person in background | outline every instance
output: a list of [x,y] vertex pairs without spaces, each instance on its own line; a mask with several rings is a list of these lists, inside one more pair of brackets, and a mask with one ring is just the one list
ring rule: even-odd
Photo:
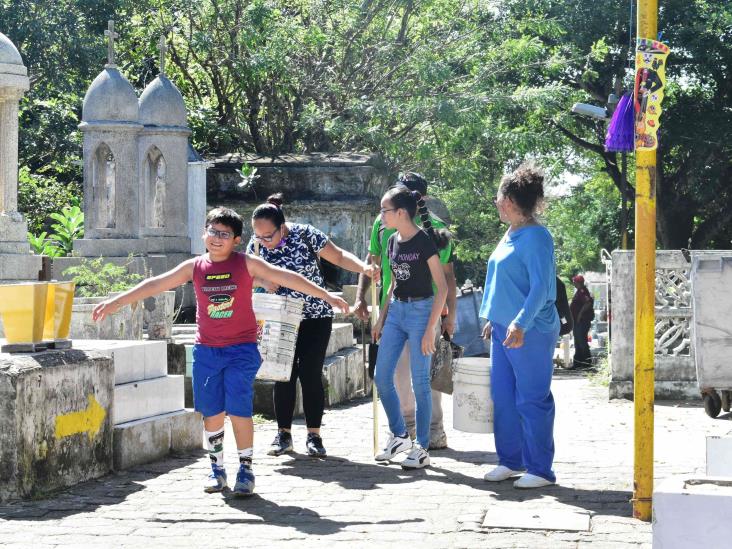
[[594,299],[585,284],[585,280],[583,276],[578,274],[572,278],[572,282],[576,290],[571,302],[570,307],[574,324],[573,332],[575,351],[573,362],[573,368],[586,368],[592,366],[592,361],[591,354],[588,342],[588,336],[594,315]]
[[[391,281],[392,273],[387,252],[387,241],[397,230],[383,226],[381,214],[374,221],[370,238],[368,262],[381,266],[382,283],[379,306],[382,310],[386,304],[387,294]],[[443,313],[441,325],[436,333],[436,339],[446,332],[451,338],[455,332],[457,309],[457,292],[453,264],[453,245],[450,239],[443,248],[438,249],[438,256],[443,268],[448,287],[446,309]],[[416,403],[411,385],[410,362],[410,347],[405,345],[398,362],[394,381],[410,437],[415,438],[415,413]],[[432,390],[432,410],[429,449],[433,450],[447,447],[447,438],[443,424],[442,393]],[[397,183],[406,186],[409,190],[419,192],[423,200],[427,199],[428,183],[421,175],[411,172],[407,172],[401,175]],[[365,296],[370,282],[368,277],[360,276],[354,309],[354,313],[364,321],[368,320],[368,309]],[[423,216],[425,216],[432,228],[437,231],[446,230],[446,224],[433,213],[426,210],[418,212],[414,219],[415,223],[424,227]]]
[[536,488],[553,484],[556,480],[552,467],[554,452],[553,428],[555,413],[554,401],[550,388],[553,371],[553,355],[559,333],[560,323],[555,304],[556,282],[554,244],[550,232],[536,220],[536,214],[544,195],[542,173],[529,166],[522,166],[502,179],[495,201],[501,221],[510,226],[489,259],[480,316],[488,320],[483,331],[483,337],[491,340],[491,393],[494,404],[494,438],[499,464],[484,476],[485,481],[498,482],[525,473],[513,485],[517,488]]
[[[298,333],[291,379],[287,382],[276,382],[274,388],[275,413],[278,425],[278,432],[270,447],[269,454],[277,456],[293,449],[291,432],[296,396],[296,381],[300,379],[307,430],[306,449],[309,456],[322,457],[327,455],[320,433],[325,401],[322,374],[326,351],[331,333],[334,313],[330,305],[324,300],[265,281],[255,280],[255,284],[279,295],[287,295],[304,301],[303,316]],[[324,287],[324,279],[319,267],[319,257],[347,270],[372,276],[375,269],[352,254],[336,246],[324,233],[308,224],[286,222],[281,193],[269,197],[266,202],[255,209],[252,215],[253,235],[247,247],[247,253],[261,257],[265,262],[299,274],[320,287]]]

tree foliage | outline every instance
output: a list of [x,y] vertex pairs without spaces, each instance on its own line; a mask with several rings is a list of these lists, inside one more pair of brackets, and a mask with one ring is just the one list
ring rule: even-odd
[[[62,0],[58,1],[0,0],[0,28],[15,41],[29,66],[34,84],[22,108],[21,158],[32,174],[53,177],[62,182],[78,181],[79,134],[76,130],[83,93],[105,62],[103,30],[113,16],[120,34],[118,64],[139,91],[157,75],[157,40],[165,34],[169,45],[167,73],[185,95],[194,146],[208,156],[238,151],[272,155],[306,152],[368,151],[380,153],[393,170],[418,170],[434,182],[432,193],[446,200],[456,227],[463,276],[477,277],[502,231],[491,202],[501,176],[529,157],[545,166],[550,187],[579,174],[580,188],[550,206],[546,215],[563,250],[562,269],[585,269],[596,265],[597,246],[616,247],[620,175],[618,154],[604,152],[605,122],[570,115],[571,104],[578,101],[604,105],[609,95],[631,87],[635,28],[627,3],[598,4],[581,0],[332,0],[325,2],[310,0]],[[661,126],[657,190],[659,243],[663,247],[713,247],[728,247],[732,237],[730,179],[732,4],[720,2],[669,0],[661,5],[659,28],[672,49],[667,72],[668,86]],[[626,197],[633,201],[633,168]]]

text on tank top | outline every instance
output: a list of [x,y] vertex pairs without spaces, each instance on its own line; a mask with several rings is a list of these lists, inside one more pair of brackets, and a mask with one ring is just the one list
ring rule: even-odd
[[217,347],[257,342],[257,325],[252,306],[252,278],[246,267],[245,254],[234,252],[227,260],[219,262],[212,262],[207,253],[194,260],[193,280],[197,304],[196,319],[197,326],[196,343]]

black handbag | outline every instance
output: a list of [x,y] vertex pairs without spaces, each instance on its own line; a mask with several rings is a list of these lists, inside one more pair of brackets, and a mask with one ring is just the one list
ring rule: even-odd
[[433,354],[430,369],[430,380],[432,389],[450,395],[453,393],[453,362],[463,356],[463,348],[452,341],[448,333],[444,332],[437,342],[435,353]]

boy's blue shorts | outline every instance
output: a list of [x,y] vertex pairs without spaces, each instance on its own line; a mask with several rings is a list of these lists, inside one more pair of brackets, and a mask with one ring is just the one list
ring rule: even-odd
[[246,343],[222,347],[214,347],[198,344],[193,347],[192,381],[193,385],[194,407],[205,417],[215,416],[225,411],[229,416],[251,417],[253,409],[253,386],[256,374],[261,364],[261,358],[256,343]]

